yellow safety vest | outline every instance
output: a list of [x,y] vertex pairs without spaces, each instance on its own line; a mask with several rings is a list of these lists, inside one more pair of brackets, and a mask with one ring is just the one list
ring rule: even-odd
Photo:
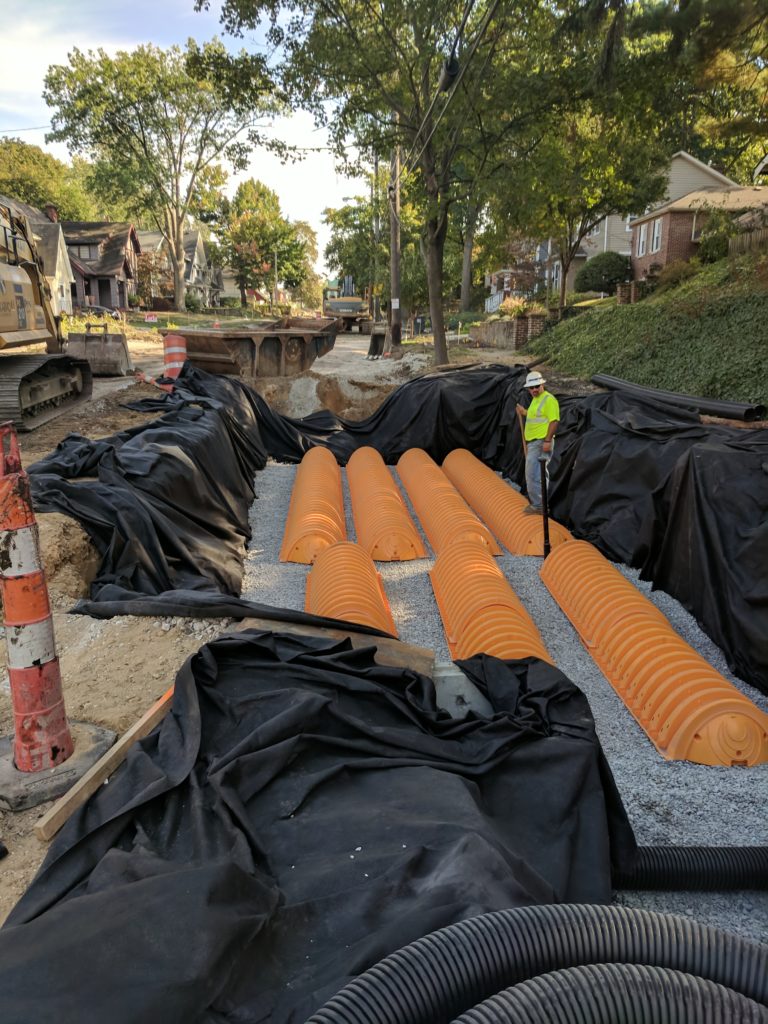
[[545,391],[540,395],[535,397],[528,408],[526,413],[525,434],[526,441],[546,438],[549,424],[554,420],[560,420],[559,404],[553,395]]

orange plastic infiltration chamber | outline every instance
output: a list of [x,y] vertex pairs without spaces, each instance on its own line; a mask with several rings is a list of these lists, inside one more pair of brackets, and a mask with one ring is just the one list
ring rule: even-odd
[[[466,449],[455,449],[443,461],[442,468],[448,478],[468,504],[487,525],[513,555],[542,555],[544,539],[542,517],[523,514],[528,502],[520,493],[506,483],[491,469]],[[549,534],[551,549],[573,538],[569,531],[554,520],[549,519]]]
[[415,447],[404,453],[397,463],[397,470],[434,552],[439,555],[456,541],[473,539],[481,543],[495,556],[502,552],[487,527],[476,517],[446,475],[427,453]]
[[429,575],[443,623],[450,652],[453,659],[466,658],[477,653],[487,653],[502,659],[520,659],[533,656],[552,664],[552,659],[547,651],[537,628],[486,547],[475,539],[457,541],[439,555]]
[[307,577],[305,597],[305,610],[310,613],[374,627],[397,637],[397,632],[389,605],[379,576],[370,555],[360,545],[350,542],[342,542],[326,548],[319,553]]
[[402,561],[425,558],[426,552],[421,537],[411,518],[401,494],[391,474],[378,451],[370,447],[361,447],[353,453],[347,464],[347,474],[357,540],[375,561]]
[[306,452],[297,470],[288,511],[279,560],[311,564],[320,552],[331,545],[346,540],[346,526],[340,468],[330,450],[320,447],[315,447]]
[[591,544],[574,540],[555,549],[542,566],[541,577],[604,674],[664,758],[687,761],[714,766],[751,766],[768,761],[768,717],[678,635],[664,615]]

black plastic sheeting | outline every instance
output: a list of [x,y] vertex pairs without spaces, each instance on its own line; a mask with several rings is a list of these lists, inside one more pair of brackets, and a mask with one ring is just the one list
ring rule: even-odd
[[[349,423],[325,410],[299,421],[278,415],[256,392],[237,379],[209,375],[186,364],[176,393],[133,406],[165,413],[158,421],[95,443],[73,435],[56,452],[30,469],[37,508],[73,514],[90,534],[104,559],[85,610],[93,613],[93,602],[128,603],[136,614],[139,597],[177,590],[238,595],[248,531],[247,509],[253,497],[253,474],[269,457],[295,463],[314,444],[326,445],[342,464],[357,447],[371,444],[392,464],[410,447],[421,447],[440,462],[455,447],[464,447],[521,485],[525,474],[516,408],[526,369],[487,365],[431,373],[400,386],[368,420]],[[731,668],[742,678],[768,693],[768,431],[701,424],[696,413],[616,391],[561,400],[561,426],[551,467],[551,512],[578,537],[588,539],[610,558],[640,568],[642,576],[680,600],[724,652]]]
[[766,406],[756,402],[743,403],[689,395],[640,385],[606,374],[596,374],[591,377],[592,383],[605,388],[631,393],[643,398],[661,402],[667,405],[679,406],[717,417],[748,421],[754,421],[764,418],[766,411]]
[[608,902],[612,866],[634,854],[634,841],[599,745],[586,699],[559,671],[535,659],[507,664],[482,654],[460,665],[495,708],[493,718],[454,719],[436,708],[432,681],[410,670],[377,666],[371,648],[356,651],[344,643],[247,631],[222,638],[201,649],[178,673],[172,710],[158,729],[132,749],[125,764],[65,826],[33,883],[0,932],[0,984],[4,1024],[76,1020],[80,1023],[303,1021],[349,979],[387,954],[432,930],[493,909],[557,902]]

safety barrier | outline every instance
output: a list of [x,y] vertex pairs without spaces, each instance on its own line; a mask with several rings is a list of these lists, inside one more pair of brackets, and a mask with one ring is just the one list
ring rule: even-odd
[[163,337],[164,351],[164,377],[177,378],[187,358],[187,347],[186,340],[183,336],[175,334],[168,334]]
[[543,581],[574,626],[599,667],[663,757],[672,760],[687,760],[706,765],[753,765],[768,761],[768,717],[692,648],[673,629],[664,615],[589,543],[574,540],[557,548],[546,560],[540,573]]
[[534,623],[494,560],[487,547],[475,539],[457,541],[438,555],[430,576],[452,658],[466,658],[482,652],[504,659],[520,659],[533,656],[551,664],[552,660]]
[[305,610],[310,613],[378,628],[397,637],[397,632],[389,605],[378,573],[371,557],[360,545],[350,542],[342,542],[327,548],[318,554],[314,564],[307,577],[305,597]]
[[370,447],[363,447],[356,450],[349,459],[346,467],[357,540],[375,561],[398,561],[425,558],[426,552],[420,536],[411,518],[398,488],[378,451]]
[[[542,517],[523,514],[529,503],[522,495],[506,483],[493,471],[466,449],[455,449],[443,461],[442,468],[448,478],[468,504],[489,527],[495,536],[514,555],[542,555],[544,539]],[[551,548],[573,539],[568,529],[549,518],[549,537]]]
[[288,511],[279,560],[311,564],[321,551],[333,544],[346,540],[346,526],[340,469],[334,457],[327,448],[315,447],[306,452],[297,470]]
[[501,551],[493,536],[474,514],[438,465],[422,449],[414,448],[403,453],[397,464],[397,470],[435,554],[440,554],[457,540],[474,539],[485,545],[492,554],[499,555]]
[[10,685],[14,719],[14,765],[20,772],[37,772],[52,768],[66,760],[73,752],[74,746],[66,716],[48,592],[39,549],[38,530],[31,502],[29,480],[22,468],[17,438],[11,423],[0,425],[0,590],[2,597]]

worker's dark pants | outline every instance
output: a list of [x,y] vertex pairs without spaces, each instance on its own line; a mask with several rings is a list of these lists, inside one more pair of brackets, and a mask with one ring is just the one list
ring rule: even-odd
[[[529,500],[532,506],[540,509],[542,505],[541,480],[541,473],[539,459],[543,456],[548,464],[554,449],[553,441],[549,452],[543,452],[544,439],[536,439],[527,442],[526,469],[526,487]],[[549,485],[549,477],[547,471],[547,485]]]

